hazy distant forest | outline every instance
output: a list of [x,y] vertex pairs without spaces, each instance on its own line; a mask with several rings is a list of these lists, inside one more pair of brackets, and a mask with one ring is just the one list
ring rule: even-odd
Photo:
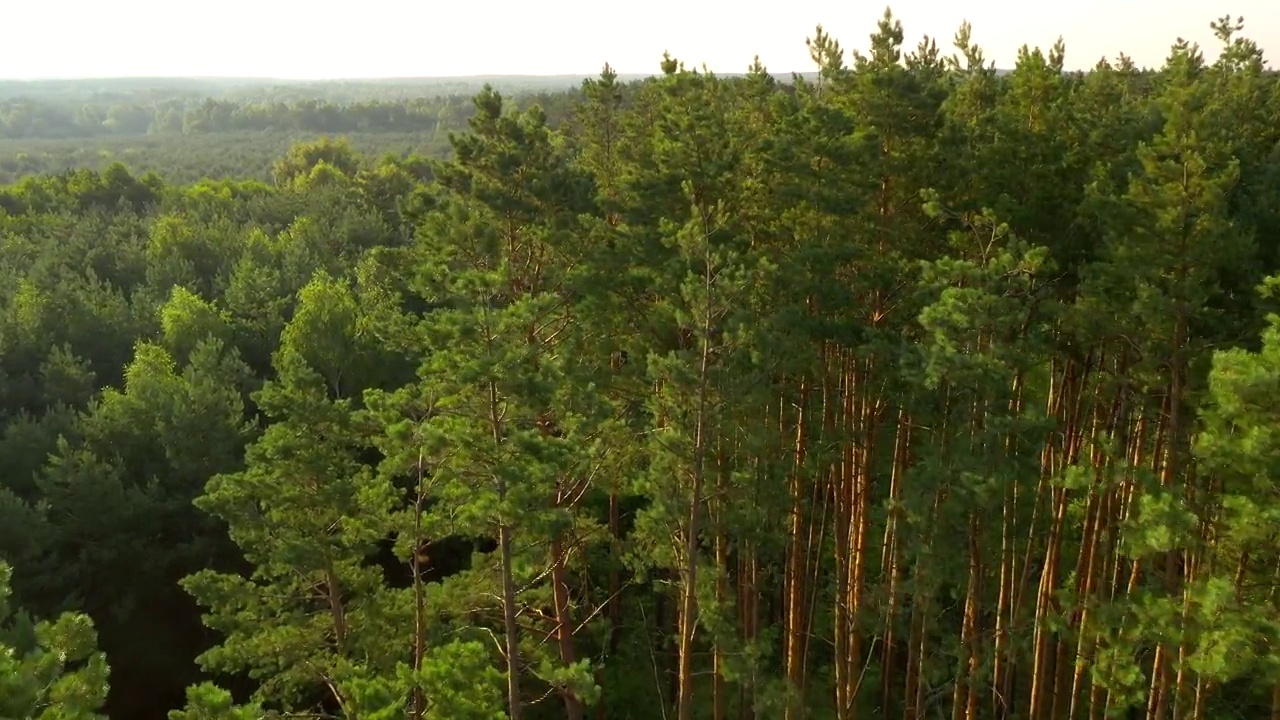
[[296,85],[204,82],[0,83],[0,545],[0,718],[54,720],[330,720],[1103,720],[1280,720],[1280,82],[1236,18],[1213,22],[1221,48],[1174,43],[1162,68],[1140,69],[1123,55],[1082,72],[1064,72],[1064,46],[1022,50],[1014,67],[996,71],[962,26],[953,43],[904,43],[903,27],[887,12],[863,52],[848,52],[820,28],[808,41],[815,73],[712,75],[665,56],[653,78],[544,79],[501,91],[403,82]]
[[[296,143],[333,135],[343,135],[357,152],[366,156],[419,154],[440,159],[450,152],[449,132],[465,132],[474,109],[471,97],[485,86],[483,79],[287,83],[248,80],[116,79],[106,80],[21,82],[0,80],[0,184],[12,183],[24,176],[55,173],[71,168],[103,170],[115,161],[124,163],[135,173],[159,172],[169,182],[190,184],[209,177],[271,181],[272,163]],[[552,125],[559,125],[580,95],[569,78],[493,77],[488,83],[522,107],[538,103]]]

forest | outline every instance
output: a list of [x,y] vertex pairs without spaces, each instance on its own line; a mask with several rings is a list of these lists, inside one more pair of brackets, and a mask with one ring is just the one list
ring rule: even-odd
[[[553,76],[492,76],[494,77],[347,81],[302,81],[163,79],[44,80],[0,81],[0,138],[53,138],[224,133],[234,131],[303,130],[317,132],[371,132],[432,130],[438,123],[451,130],[470,111],[468,99],[485,86],[510,95],[536,98],[550,114],[558,103],[551,96],[564,96],[577,85],[573,78]],[[623,82],[639,80],[638,76],[625,76]]]
[[655,77],[624,81],[609,66],[574,90],[516,101],[490,86],[476,92],[445,154],[369,151],[330,126],[265,158],[263,172],[185,178],[115,162],[21,175],[0,189],[0,717],[48,720],[391,720],[1103,720],[1280,719],[1280,81],[1238,18],[1214,20],[1214,49],[1176,40],[1161,68],[1139,68],[1125,55],[1066,73],[1064,44],[1020,50],[1015,67],[998,72],[963,24],[945,50],[934,38],[913,45],[887,9],[864,51],[848,51],[820,26],[806,42],[817,72],[779,79],[756,60],[744,75],[720,76],[665,55]]
[[[451,151],[449,133],[466,131],[474,108],[470,98],[486,86],[506,94],[504,100],[514,109],[539,104],[553,129],[563,123],[581,92],[571,79],[554,76],[499,76],[482,78],[300,82],[255,80],[135,79],[18,81],[0,81],[0,184],[11,184],[27,176],[83,168],[101,171],[118,161],[137,173],[158,172],[171,182],[191,184],[206,178],[271,181],[272,162],[295,144],[337,134],[346,138],[362,155],[417,154],[443,160]],[[624,86],[639,79],[634,76],[621,76]]]

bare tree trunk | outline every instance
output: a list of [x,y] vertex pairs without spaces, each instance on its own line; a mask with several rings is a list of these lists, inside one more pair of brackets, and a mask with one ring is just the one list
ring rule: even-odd
[[849,581],[852,575],[851,536],[855,503],[853,496],[853,444],[851,438],[854,397],[857,391],[856,380],[846,351],[842,350],[836,355],[841,378],[838,387],[840,429],[844,434],[841,458],[833,473],[833,495],[835,499],[834,552],[836,580],[833,614],[835,697],[837,720],[848,720],[851,665],[849,642],[850,608],[848,603]]
[[[558,645],[562,664],[568,667],[577,662],[573,635],[574,626],[569,607],[569,590],[567,581],[566,558],[567,551],[562,536],[557,535],[552,544],[553,563],[552,570],[553,598],[556,616]],[[584,707],[580,698],[570,689],[565,689],[562,693],[566,711],[566,720],[582,720],[584,716]]]
[[898,664],[897,652],[900,641],[897,634],[897,625],[899,621],[901,597],[900,542],[898,526],[902,512],[898,506],[902,496],[902,485],[907,466],[908,447],[910,440],[910,421],[904,409],[900,409],[896,429],[890,492],[891,509],[887,519],[882,554],[882,566],[888,585],[888,595],[886,604],[882,658],[881,708],[885,717],[894,717],[898,712],[894,690],[894,679]]
[[978,645],[979,632],[978,623],[981,578],[982,574],[979,539],[980,526],[978,514],[974,511],[970,513],[968,532],[968,573],[961,634],[962,652],[957,668],[957,680],[953,691],[952,720],[975,720],[977,694],[974,687],[980,664]]
[[[425,495],[423,485],[424,479],[423,456],[420,450],[417,465],[417,490],[414,500],[414,550],[412,560],[414,603],[414,654],[413,658],[415,674],[421,671],[425,652],[425,603],[423,583],[423,567],[422,506]],[[420,720],[425,710],[425,699],[422,688],[415,684],[413,691],[411,717],[415,720]]]
[[857,717],[857,701],[861,688],[864,658],[862,644],[862,616],[864,612],[866,568],[868,555],[867,541],[870,523],[872,480],[871,466],[874,460],[876,436],[876,418],[879,409],[876,400],[872,397],[869,380],[871,371],[870,360],[860,369],[861,379],[855,414],[855,437],[859,438],[855,445],[852,484],[854,513],[850,535],[851,553],[850,576],[847,588],[848,594],[846,601],[849,609],[847,659],[848,665],[846,699],[849,720]]
[[[1069,494],[1066,488],[1054,488],[1050,480],[1076,461],[1083,438],[1083,420],[1087,383],[1095,358],[1090,357],[1082,363],[1071,360],[1064,361],[1061,382],[1055,382],[1049,401],[1051,414],[1057,418],[1062,428],[1060,442],[1053,439],[1046,445],[1042,458],[1041,491],[1048,503],[1050,522],[1040,565],[1040,581],[1035,596],[1030,697],[1028,701],[1028,720],[1043,720],[1053,717],[1056,710],[1055,691],[1057,684],[1059,662],[1053,635],[1050,631],[1049,618],[1056,609],[1054,595],[1058,585],[1064,527],[1069,506]],[[1022,586],[1029,578],[1037,529],[1033,523],[1023,566]]]
[[[513,552],[512,529],[507,519],[500,519],[498,533],[501,569],[505,646],[507,669],[508,710],[511,720],[521,720],[523,705],[519,681],[519,675],[521,667],[516,606],[516,591],[513,573]],[[501,446],[504,440],[497,385],[491,381],[488,385],[488,403],[490,427],[495,446]],[[506,480],[499,474],[495,480],[500,503],[506,499],[508,491]]]
[[992,687],[993,716],[998,720],[1004,720],[1009,714],[1009,699],[1006,695],[1007,675],[1011,674],[1010,641],[1010,619],[1013,596],[1013,580],[1014,576],[1012,538],[1014,527],[1013,489],[1009,489],[1003,501],[1001,524],[1001,547],[999,581],[995,622],[993,660]]
[[[726,456],[722,441],[717,450],[717,488],[714,548],[716,574],[716,599],[720,608],[724,608],[729,596],[728,579],[729,557],[725,507],[728,490],[728,468]],[[713,644],[713,720],[725,720],[727,710],[726,706],[725,659],[723,644],[717,639]]]
[[[784,578],[784,662],[786,678],[793,691],[803,694],[805,685],[804,660],[807,650],[808,611],[807,599],[808,551],[806,521],[806,505],[810,499],[807,489],[805,466],[808,446],[808,429],[809,381],[807,377],[800,384],[793,459],[790,483],[791,505],[790,516],[791,532]],[[803,708],[789,702],[784,713],[784,720],[798,720],[804,716]]]
[[[692,475],[692,488],[684,548],[685,552],[683,586],[679,631],[678,692],[677,720],[693,720],[693,669],[692,664],[693,642],[697,621],[697,557],[701,520],[709,429],[708,424],[710,392],[711,338],[713,326],[711,303],[713,283],[713,265],[709,246],[704,261],[703,281],[705,296],[705,308],[701,323],[701,347],[700,352]],[[703,242],[710,242],[708,232]]]
[[[499,526],[499,542],[502,566],[503,605],[507,667],[509,714],[513,720],[519,720],[522,714],[522,700],[519,682],[520,658],[515,597],[516,593],[514,580],[511,570],[513,557],[512,544],[512,533],[509,525],[504,522]],[[506,492],[504,487],[499,493]]]

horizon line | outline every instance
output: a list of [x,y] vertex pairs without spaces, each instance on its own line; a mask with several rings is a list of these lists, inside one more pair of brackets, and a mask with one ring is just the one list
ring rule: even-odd
[[[481,73],[461,75],[414,75],[303,77],[236,75],[126,75],[104,76],[40,76],[26,77],[0,76],[0,82],[60,82],[154,80],[217,81],[293,82],[371,82],[441,80],[477,80],[493,78],[528,79],[574,79],[597,78],[602,72],[597,71],[593,73],[555,73],[541,74],[519,73]],[[645,77],[656,76],[660,72],[622,72],[615,69],[617,77]],[[817,74],[817,70],[807,71],[769,71],[769,74]],[[711,71],[718,74],[747,74],[746,70],[729,72]]]

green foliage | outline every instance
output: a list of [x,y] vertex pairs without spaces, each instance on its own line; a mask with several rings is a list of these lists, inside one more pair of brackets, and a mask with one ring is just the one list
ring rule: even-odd
[[[349,400],[331,400],[322,379],[297,353],[285,351],[276,362],[281,377],[255,394],[255,402],[270,417],[277,419],[246,452],[246,469],[239,474],[214,476],[196,505],[226,522],[230,536],[255,570],[250,578],[206,569],[183,581],[183,586],[211,611],[205,623],[226,635],[223,643],[200,657],[205,668],[228,671],[249,670],[264,680],[254,698],[291,707],[306,708],[313,688],[324,681],[334,683],[348,660],[384,669],[393,668],[399,650],[385,641],[394,635],[404,600],[399,594],[382,588],[381,572],[364,564],[384,535],[397,492],[359,463],[355,453],[361,441],[353,424]],[[337,691],[339,703],[346,693]]]
[[1019,50],[1014,67],[997,71],[964,24],[948,57],[930,37],[914,45],[888,10],[860,52],[849,53],[821,27],[807,43],[816,72],[782,78],[755,61],[740,75],[695,71],[666,55],[652,78],[624,81],[609,66],[574,90],[523,80],[521,92],[418,81],[337,84],[111,81],[109,94],[75,83],[0,84],[0,219],[0,548],[5,582],[43,624],[0,612],[0,714],[6,717],[249,718],[766,718],[1118,718],[1145,709],[1150,719],[1276,716],[1277,606],[1280,318],[1274,305],[1280,249],[1280,81],[1235,18],[1214,21],[1218,59],[1181,40],[1159,70],[1139,70],[1126,56],[1068,73],[1065,44]]
[[237,705],[229,692],[207,682],[189,687],[186,692],[186,706],[181,710],[171,710],[168,714],[169,720],[260,720],[265,716],[259,707],[252,705]]
[[345,141],[325,137],[315,142],[294,145],[286,155],[277,162],[273,170],[273,179],[279,187],[301,182],[303,188],[316,184],[327,184],[337,182],[340,177],[350,178],[355,175],[358,169],[358,162],[349,144]]
[[416,670],[405,664],[397,666],[396,673],[350,683],[352,705],[362,709],[361,717],[380,720],[390,720],[403,716],[415,689],[425,689],[420,703],[412,708],[413,716],[429,720],[500,720],[507,716],[503,711],[502,675],[490,665],[487,649],[480,642],[457,642],[429,650]]
[[10,566],[0,561],[0,716],[25,720],[97,720],[106,716],[98,714],[106,698],[108,669],[105,655],[96,649],[96,635],[92,621],[82,613],[65,613],[52,622],[43,621],[33,626],[25,615],[15,614],[8,604],[10,593]]
[[160,326],[165,347],[175,358],[186,359],[202,341],[212,338],[224,342],[231,340],[230,326],[231,320],[227,313],[219,310],[200,296],[181,286],[174,286],[169,299],[160,309]]

